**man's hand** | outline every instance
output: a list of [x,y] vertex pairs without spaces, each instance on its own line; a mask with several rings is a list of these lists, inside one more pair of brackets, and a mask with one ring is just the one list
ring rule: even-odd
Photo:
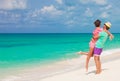
[[114,37],[112,34],[110,34],[109,38],[111,41]]

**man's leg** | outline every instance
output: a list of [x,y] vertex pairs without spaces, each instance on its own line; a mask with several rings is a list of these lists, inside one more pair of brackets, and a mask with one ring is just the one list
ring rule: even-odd
[[96,66],[96,74],[100,74],[101,70],[101,67],[100,56],[94,56],[94,58]]

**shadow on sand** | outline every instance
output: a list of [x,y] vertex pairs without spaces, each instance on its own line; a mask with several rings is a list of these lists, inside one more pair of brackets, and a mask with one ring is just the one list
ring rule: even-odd
[[[96,70],[92,70],[94,71],[91,71],[85,74],[88,75],[94,73],[96,74]],[[102,69],[102,71],[107,70],[109,69],[106,68],[104,69]]]

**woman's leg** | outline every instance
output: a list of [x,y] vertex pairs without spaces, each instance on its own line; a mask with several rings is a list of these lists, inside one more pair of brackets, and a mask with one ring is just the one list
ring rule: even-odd
[[81,52],[77,52],[79,53],[77,54],[88,55],[88,52],[84,52],[80,51]]
[[88,71],[88,66],[90,58],[94,55],[93,54],[94,48],[90,48],[90,50],[87,56],[86,60],[86,64],[85,68],[86,66],[86,71]]

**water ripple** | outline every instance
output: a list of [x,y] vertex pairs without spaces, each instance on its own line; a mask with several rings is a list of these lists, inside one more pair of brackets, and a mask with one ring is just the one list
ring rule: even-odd
[[16,47],[25,46],[29,46],[38,45],[36,44],[8,44],[10,45],[6,44],[0,44],[0,48],[5,48]]

